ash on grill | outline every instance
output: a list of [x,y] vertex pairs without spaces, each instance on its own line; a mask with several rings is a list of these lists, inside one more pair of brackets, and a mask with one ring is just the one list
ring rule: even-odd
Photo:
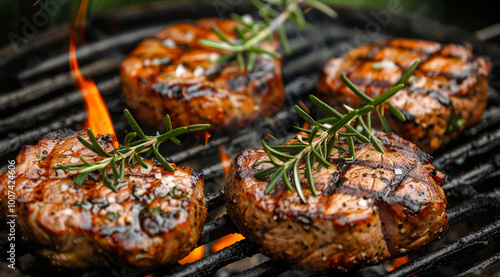
[[[489,95],[489,104],[481,122],[435,155],[434,165],[451,176],[444,188],[448,197],[450,232],[442,239],[409,256],[409,262],[388,273],[388,266],[382,265],[366,268],[350,274],[361,276],[464,276],[472,272],[488,273],[498,269],[500,257],[500,188],[496,188],[500,174],[500,95],[492,88]],[[285,110],[274,117],[246,128],[215,134],[206,146],[192,138],[184,139],[182,146],[164,152],[180,165],[203,169],[207,180],[206,188],[209,218],[204,226],[199,245],[209,244],[218,239],[237,230],[226,215],[218,216],[224,212],[224,197],[219,191],[224,183],[223,167],[218,157],[219,146],[224,145],[231,157],[242,148],[260,147],[260,139],[269,133],[282,142],[293,134],[293,124],[299,120],[291,106],[314,91],[321,66],[331,57],[346,50],[346,45],[356,46],[354,27],[363,28],[371,19],[369,10],[340,7],[333,7],[340,13],[340,20],[332,21],[319,12],[312,11],[305,15],[314,25],[313,30],[299,30],[292,26],[287,26],[293,55],[285,59],[283,73],[287,98]],[[67,43],[70,34],[60,31],[68,37],[56,36],[27,45],[16,55],[8,47],[0,50],[0,84],[4,92],[0,94],[0,157],[6,170],[5,161],[12,159],[24,145],[34,143],[47,132],[62,128],[78,129],[86,117],[80,94],[74,90],[68,67]],[[208,1],[192,5],[182,3],[156,6],[123,12],[114,12],[94,19],[90,31],[90,42],[76,51],[83,75],[90,76],[95,80],[111,114],[118,135],[122,136],[127,124],[121,113],[125,107],[120,95],[119,63],[137,43],[161,30],[163,26],[181,19],[219,16],[220,11]],[[154,271],[157,276],[211,276],[217,272],[221,276],[288,276],[291,272],[298,276],[315,276],[313,272],[301,271],[288,264],[257,255],[249,264],[247,258],[258,253],[258,246],[244,239],[220,251],[206,256],[195,263],[161,268]],[[393,36],[412,37],[443,42],[471,43],[478,54],[489,55],[493,63],[492,84],[499,84],[500,49],[497,45],[478,42],[472,35],[461,30],[426,20],[395,15],[379,37]],[[0,245],[0,275],[5,276],[19,276],[51,273],[29,255],[27,249],[17,244],[18,270],[13,271],[6,266],[7,245],[4,240]],[[145,275],[153,272],[137,272],[113,269],[85,275]],[[251,9],[247,3],[233,6],[233,12],[242,14]],[[226,266],[238,260],[238,266]]]

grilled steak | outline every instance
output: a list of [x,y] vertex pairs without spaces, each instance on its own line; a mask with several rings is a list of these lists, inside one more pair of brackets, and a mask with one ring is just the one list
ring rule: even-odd
[[[284,98],[280,61],[265,54],[258,54],[252,72],[241,71],[236,60],[217,63],[216,59],[228,53],[200,45],[197,40],[204,39],[221,41],[210,27],[215,24],[228,38],[233,39],[237,37],[235,29],[237,22],[230,20],[202,19],[193,24],[181,23],[168,27],[153,38],[145,39],[121,64],[121,77],[123,84],[123,92],[127,104],[133,111],[136,118],[145,125],[159,129],[165,129],[164,115],[169,114],[175,127],[198,123],[210,123],[212,129],[225,129],[235,126],[243,126],[257,117],[272,116],[282,109]],[[277,41],[272,45],[266,43],[262,46],[271,50],[277,49]]]
[[[109,266],[151,267],[173,263],[187,255],[197,242],[206,216],[205,199],[203,193],[204,179],[201,173],[185,167],[175,167],[175,172],[168,171],[152,159],[143,161],[150,167],[146,169],[138,165],[125,167],[125,183],[119,187],[116,193],[104,185],[99,172],[92,173],[81,186],[71,184],[77,173],[51,169],[56,165],[78,163],[80,155],[88,161],[94,161],[102,159],[78,142],[75,132],[66,130],[48,134],[34,146],[26,146],[16,159],[15,196],[15,214],[17,214],[17,226],[22,236],[33,248],[32,252],[52,266],[57,268],[80,269]],[[7,202],[11,194],[7,174],[3,174],[0,178],[1,216],[5,218],[8,213]],[[103,136],[98,139],[108,153],[114,150]]]
[[445,212],[446,198],[441,186],[444,182],[445,176],[430,164],[430,157],[411,143],[393,134],[374,133],[383,144],[386,154],[381,154],[370,144],[356,144],[357,159],[351,162],[345,162],[341,159],[349,149],[345,141],[338,141],[328,161],[334,166],[330,168],[322,167],[318,173],[316,165],[313,169],[313,181],[319,196],[314,196],[310,193],[304,173],[305,163],[303,159],[298,167],[302,188],[308,203],[302,203],[296,191],[288,191],[282,180],[265,196],[264,191],[268,182],[253,176],[258,170],[270,166],[266,163],[254,167],[255,163],[269,158],[262,148],[242,150],[234,159],[225,189],[227,211],[244,236],[260,245],[262,252],[272,258],[292,262],[304,268],[322,272],[330,269],[344,271],[359,266],[378,263],[387,259],[404,255],[441,236],[449,229]]
[[344,104],[357,107],[362,101],[344,85],[339,77],[342,72],[371,97],[376,97],[395,84],[400,78],[403,72],[409,68],[415,60],[420,59],[419,66],[404,88],[393,97],[389,101],[402,111],[406,118],[406,122],[399,121],[393,116],[387,118],[394,132],[415,143],[424,151],[433,152],[452,139],[458,136],[463,129],[478,122],[487,103],[488,77],[491,65],[487,60],[473,56],[470,50],[462,46],[451,44],[442,45],[435,42],[407,39],[392,39],[356,48],[339,58],[333,58],[324,66],[318,87],[320,98],[327,102],[340,108]]

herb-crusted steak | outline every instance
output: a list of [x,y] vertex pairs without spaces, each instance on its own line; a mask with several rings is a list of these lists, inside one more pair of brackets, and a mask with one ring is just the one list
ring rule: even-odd
[[266,195],[264,191],[268,183],[268,179],[258,179],[253,176],[260,169],[267,168],[269,164],[254,166],[257,162],[270,159],[262,148],[242,150],[234,159],[226,185],[226,206],[228,213],[244,236],[260,245],[263,253],[274,259],[284,260],[295,263],[302,267],[322,272],[332,269],[342,271],[358,266],[378,263],[389,258],[401,256],[426,244],[444,234],[448,229],[446,213],[446,197],[441,187],[445,176],[430,164],[430,157],[414,145],[393,134],[374,133],[382,143],[386,153],[381,155],[371,144],[356,144],[357,159],[351,162],[345,162],[340,158],[348,156],[347,143],[339,140],[328,160],[333,166],[329,168],[323,167],[317,172],[317,162],[313,169],[313,181],[319,196],[313,196],[309,190],[304,174],[305,162],[301,161],[298,168],[302,189],[308,202],[303,204],[296,191],[288,191],[282,180]]
[[[81,186],[71,184],[77,173],[73,171],[53,170],[53,166],[78,163],[80,155],[90,162],[102,159],[79,142],[74,131],[65,130],[48,134],[38,142],[36,146],[26,146],[16,159],[15,196],[15,212],[19,231],[22,236],[33,248],[33,253],[45,260],[52,266],[58,268],[85,269],[107,266],[151,267],[174,263],[188,254],[197,242],[206,216],[205,199],[203,193],[204,179],[201,173],[188,168],[174,166],[175,172],[167,171],[153,159],[143,161],[148,165],[148,170],[138,165],[125,167],[125,183],[121,185],[116,193],[106,186],[101,179],[100,173],[91,174]],[[2,174],[0,178],[1,217],[6,218],[9,192],[8,174]],[[104,136],[98,140],[109,153],[114,150]],[[113,171],[107,170],[110,177]]]
[[407,118],[407,122],[401,122],[393,116],[387,117],[394,132],[415,143],[424,151],[433,152],[450,140],[458,136],[462,130],[478,122],[487,103],[488,77],[491,65],[485,58],[474,57],[471,51],[463,46],[452,44],[441,44],[434,42],[399,38],[362,46],[352,50],[341,57],[332,59],[324,66],[318,86],[320,98],[330,104],[340,107],[344,104],[356,107],[362,101],[338,78],[342,72],[355,84],[373,98],[395,85],[405,71],[419,58],[420,64],[404,88],[393,97],[389,101],[402,111]]
[[[242,126],[259,117],[271,116],[281,111],[284,100],[283,87],[281,77],[281,61],[264,54],[257,55],[254,68],[251,72],[241,71],[235,59],[219,63],[215,61],[227,53],[220,50],[209,48],[198,43],[200,39],[221,41],[212,29],[212,25],[217,26],[229,39],[238,38],[235,28],[238,22],[231,20],[203,19],[192,23],[181,23],[168,27],[154,37],[144,40],[121,64],[121,77],[123,84],[123,92],[127,104],[133,111],[136,118],[145,125],[159,129],[165,129],[164,118],[165,114],[169,114],[175,127],[201,123],[211,123],[211,129],[227,129],[234,126]],[[278,44],[276,39],[273,45],[265,43],[261,47],[274,51]]]

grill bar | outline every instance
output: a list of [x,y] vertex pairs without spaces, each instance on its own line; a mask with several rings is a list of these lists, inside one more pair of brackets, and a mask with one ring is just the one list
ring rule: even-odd
[[198,245],[203,245],[209,242],[223,237],[229,234],[236,233],[238,232],[237,228],[231,221],[228,215],[226,214],[214,220],[205,224],[204,224],[203,228]]
[[482,261],[475,264],[471,267],[459,274],[454,276],[455,277],[461,277],[468,276],[473,273],[480,269],[483,269],[495,263],[500,260],[500,252],[498,252],[491,257],[487,259]]
[[[88,57],[91,57],[95,59],[102,56],[111,50],[116,49],[129,47],[149,36],[153,35],[161,30],[163,26],[154,26],[152,27],[146,27],[138,30],[126,32],[99,40],[95,42],[89,43],[87,45],[77,48],[75,52],[76,58],[80,61]],[[69,60],[69,56],[67,52],[64,52],[56,56],[41,62],[18,73],[17,78],[20,80],[27,80],[43,74],[56,71],[63,71],[68,68]]]
[[[0,141],[0,156],[5,156],[11,153],[16,152],[20,149],[25,145],[36,141],[49,132],[60,129],[65,128],[71,128],[76,126],[82,123],[86,119],[87,115],[86,110],[81,110],[80,112],[76,112],[59,118],[51,122],[46,125],[41,125],[40,127],[36,127],[26,132],[19,134],[13,134],[9,137]],[[109,110],[112,110],[123,105],[120,100],[115,100],[113,101],[106,101],[106,105]],[[115,128],[118,129],[119,124],[115,124]]]
[[461,145],[455,148],[444,153],[434,160],[433,163],[434,166],[441,169],[448,168],[452,166],[456,166],[463,165],[465,161],[472,157],[487,153],[494,149],[500,145],[500,128],[499,128],[491,132],[482,133],[482,134],[473,140],[467,143]]
[[416,260],[403,265],[388,274],[384,275],[384,277],[398,277],[411,276],[420,272],[427,272],[454,262],[468,254],[469,254],[473,251],[484,248],[489,243],[500,238],[500,220],[497,220],[492,223],[477,231],[460,238],[454,242],[443,246],[437,250],[427,255]]
[[189,276],[208,276],[214,274],[219,269],[229,264],[258,253],[258,246],[245,239],[234,244],[215,253],[205,257],[193,263],[182,266],[175,266],[164,272],[154,272],[160,276],[180,277]]
[[[81,93],[77,91],[75,91],[67,95],[62,96],[29,108],[25,109],[18,113],[0,120],[0,133],[4,133],[20,127],[24,128],[24,129],[33,127],[42,122],[47,122],[52,116],[60,114],[61,110],[67,109],[75,105],[83,103],[83,97]],[[120,85],[120,78],[116,76],[112,78],[101,82],[97,85],[100,92],[103,97],[107,96],[115,92]]]
[[240,273],[235,275],[234,277],[254,277],[273,276],[277,276],[282,273],[287,271],[292,266],[288,263],[278,261],[270,260],[246,270]]
[[[52,77],[43,79],[31,85],[0,95],[0,112],[11,108],[17,108],[29,102],[51,94],[60,89],[74,86],[74,83],[70,73],[62,73]],[[117,70],[120,63],[120,58],[116,57],[117,58],[105,58],[92,63],[81,68],[81,72],[83,76],[88,76],[92,75],[99,76],[105,75]]]

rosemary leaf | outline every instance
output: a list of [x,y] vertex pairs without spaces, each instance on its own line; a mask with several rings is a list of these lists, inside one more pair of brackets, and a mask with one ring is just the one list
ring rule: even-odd
[[279,59],[281,58],[281,55],[278,53],[266,50],[262,48],[256,48],[252,50],[256,52],[257,53],[261,53],[266,54],[274,58]]
[[288,55],[292,54],[291,53],[291,48],[288,41],[286,34],[286,31],[284,26],[281,26],[279,29],[280,38],[282,47],[283,47],[284,52]]
[[240,71],[243,71],[245,67],[244,59],[243,58],[243,54],[240,52],[238,52],[236,56],[237,58],[238,63]]
[[269,167],[265,169],[263,169],[261,170],[256,173],[255,173],[254,177],[257,178],[262,178],[270,174],[274,173],[277,169],[277,167]]
[[124,114],[127,121],[131,127],[137,134],[139,137],[145,140],[149,140],[148,139],[133,117],[129,111],[127,110],[129,109],[124,109]]
[[256,53],[252,52],[251,51],[248,55],[247,70],[247,72],[252,72],[255,62],[256,58]]
[[292,126],[299,131],[301,131],[309,134],[309,133],[312,131],[298,126]]
[[127,134],[124,140],[124,146],[125,148],[129,148],[130,147],[129,145],[132,139],[136,137],[137,135],[137,133],[135,132],[131,132]]
[[293,166],[293,174],[292,174],[296,190],[299,195],[300,199],[305,203],[307,203],[307,201],[304,196],[302,190],[300,180],[298,174],[298,168],[297,170],[299,160],[298,158]]
[[313,126],[318,125],[318,123],[308,114],[300,107],[300,106],[296,105],[294,107],[298,115],[305,120],[305,121]]
[[289,144],[291,145],[287,145],[271,146],[272,150],[273,149],[280,152],[296,152],[304,149],[308,146],[304,144]]
[[166,130],[167,132],[172,130],[172,125],[171,120],[169,115],[168,114],[165,116],[165,120]]
[[289,169],[287,169],[282,172],[282,178],[286,186],[289,191],[293,191],[293,187],[289,179],[288,172]]
[[179,141],[177,138],[171,138],[170,141],[177,145],[181,145],[180,139]]
[[118,160],[118,156],[114,156],[111,163],[111,166],[113,174],[115,177],[116,180],[118,178],[120,174],[117,167],[116,163]]
[[312,102],[322,110],[328,113],[334,117],[332,118],[334,118],[338,119],[342,117],[342,114],[315,96],[314,95],[310,95],[309,97]]
[[154,145],[153,144],[152,148],[154,155],[161,165],[168,170],[172,172],[176,171],[175,170],[165,159],[159,152],[156,146]]
[[273,189],[277,182],[279,182],[282,177],[283,169],[282,167],[275,172],[274,173],[270,179],[270,180],[264,192],[266,194],[270,192]]
[[312,166],[313,162],[311,160],[311,152],[308,152],[305,160],[306,161],[305,174],[309,186],[310,192],[311,190],[312,195],[317,196],[317,192],[316,192],[314,183],[313,179]]
[[86,179],[87,177],[90,173],[91,172],[85,172],[87,173],[82,173],[78,174],[72,182],[72,184],[79,186],[81,186]]
[[323,164],[327,167],[330,168],[332,165],[321,155],[320,154],[320,153],[315,150],[314,147],[311,147],[311,150],[315,157]]
[[376,111],[379,118],[382,124],[384,131],[384,132],[389,133],[391,132],[391,129],[387,120],[384,116],[380,110],[380,109],[377,108]]
[[135,152],[134,156],[135,160],[144,168],[148,169],[149,167],[142,159],[137,152],[136,154]]
[[77,136],[78,140],[87,148],[89,149],[93,152],[97,154],[100,154],[98,150],[94,148],[95,147],[91,144],[93,143],[91,143],[81,136]]
[[406,84],[409,78],[413,73],[415,71],[419,64],[419,60],[417,59],[407,71],[403,74],[402,75],[400,79],[397,83],[398,84]]
[[310,145],[314,140],[314,139],[316,136],[319,130],[319,128],[317,124],[312,130],[308,137],[308,141]]
[[235,58],[236,56],[236,54],[226,54],[228,55],[224,55],[220,57],[220,58],[215,61],[218,63],[222,63],[231,59]]
[[347,137],[348,147],[349,145],[349,151],[352,159],[356,159],[355,149],[354,142],[352,136],[348,136],[350,137]]
[[113,192],[117,192],[117,189],[115,185],[110,181],[108,176],[106,172],[106,170],[103,170],[101,174],[101,178],[106,187],[110,188]]
[[314,0],[308,0],[304,3],[321,11],[327,15],[332,18],[337,18],[338,16],[338,14],[326,4],[320,1]]
[[287,154],[285,154],[274,149],[265,143],[265,141],[262,141],[263,147],[264,149],[268,151],[274,156],[281,159],[285,159],[285,160],[294,158],[295,157]]
[[232,46],[225,42],[218,42],[209,40],[201,39],[197,41],[199,44],[212,48],[224,50],[232,50],[233,48]]
[[119,175],[118,182],[119,183],[124,183],[125,181],[124,177],[125,173],[125,159],[122,159],[120,163]]
[[234,44],[222,33],[222,31],[215,25],[211,25],[212,29],[219,38],[223,41],[229,44],[230,45]]
[[370,104],[370,105],[375,106],[377,106],[388,100],[391,97],[402,88],[404,87],[404,84],[398,84],[396,85],[383,94],[375,98]]

